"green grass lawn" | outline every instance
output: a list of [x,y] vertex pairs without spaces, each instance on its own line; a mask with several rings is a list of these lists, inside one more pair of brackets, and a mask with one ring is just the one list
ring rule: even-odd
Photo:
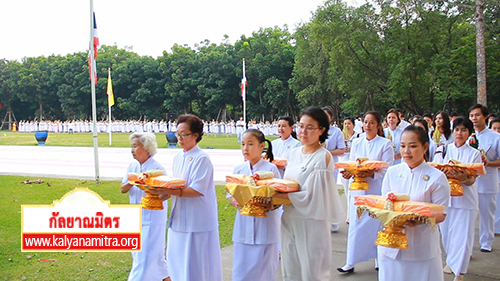
[[[50,133],[46,142],[46,146],[85,146],[89,147],[93,146],[93,137],[92,133],[77,133],[73,134],[61,133]],[[235,135],[223,135],[219,136],[211,135],[204,135],[199,144],[201,148],[211,147],[217,149],[239,149],[240,146]],[[37,142],[34,136],[34,133],[24,133],[5,131],[0,131],[0,145],[37,145]],[[127,133],[112,133],[112,146],[109,145],[109,134],[101,133],[98,136],[98,147],[130,147],[129,137],[131,135]],[[164,133],[156,133],[158,147],[163,148],[167,147],[166,137]],[[276,137],[269,137],[270,140],[276,139]]]
[[[20,184],[26,179],[34,180],[35,178],[12,176],[0,176],[0,220],[2,224],[0,231],[0,280],[126,280],[130,269],[132,261],[130,253],[88,252],[63,253],[55,252],[21,252],[21,204],[50,204],[76,187],[86,187],[96,192],[105,200],[109,200],[111,204],[128,204],[128,195],[119,192],[119,182],[113,181],[104,181],[98,185],[92,181],[67,179],[41,178],[46,182],[41,184]],[[219,214],[219,226],[221,247],[231,244],[232,228],[234,220],[235,210],[225,198],[224,186],[216,186]],[[56,259],[52,262],[43,262],[39,260]],[[20,134],[12,134],[13,137]]]

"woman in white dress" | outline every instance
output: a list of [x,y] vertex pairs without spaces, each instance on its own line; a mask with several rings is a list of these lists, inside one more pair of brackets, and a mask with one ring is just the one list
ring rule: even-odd
[[[346,262],[344,266],[336,269],[342,273],[350,273],[354,272],[354,267],[357,263],[377,257],[377,249],[374,243],[381,227],[380,222],[372,219],[366,214],[358,219],[354,202],[355,196],[368,194],[381,195],[381,191],[382,181],[386,170],[383,169],[375,171],[363,172],[366,179],[369,185],[369,190],[350,190],[349,195],[349,212],[348,216],[349,222],[347,245]],[[365,135],[353,141],[350,154],[350,160],[354,161],[358,158],[365,157],[371,160],[375,160],[384,161],[392,165],[394,160],[394,152],[393,145],[391,141],[383,137],[381,119],[381,115],[375,111],[370,111],[365,114],[364,121],[364,127]],[[351,179],[354,175],[346,171],[342,171],[342,174],[345,179]],[[375,268],[379,267],[375,262]]]
[[333,176],[334,165],[331,154],[320,144],[326,140],[329,123],[326,114],[318,107],[308,107],[301,112],[299,137],[304,145],[291,150],[284,178],[299,183],[300,191],[292,193],[280,193],[274,196],[281,198],[289,198],[293,204],[284,206],[284,212],[282,218],[281,236],[282,270],[284,280],[330,280],[331,254],[331,243],[330,224],[339,222],[344,216],[339,195],[336,189],[332,188],[335,184]]
[[[235,199],[231,197],[230,204],[238,208],[235,219],[233,234],[234,249],[232,281],[259,280],[267,280],[271,281],[277,279],[277,270],[279,261],[278,246],[280,231],[280,211],[276,209],[271,210],[271,205],[267,206],[267,217],[264,218],[240,215],[239,210],[239,206]],[[251,175],[258,171],[269,171],[273,172],[276,178],[281,178],[278,168],[273,164],[265,160],[261,155],[266,142],[270,143],[266,152],[266,157],[269,161],[273,161],[272,145],[259,130],[249,129],[243,133],[241,147],[245,162],[235,167],[233,173]]]
[[[294,123],[292,118],[288,116],[284,116],[279,118],[278,125],[278,132],[281,137],[272,141],[273,155],[280,158],[288,159],[290,151],[296,147],[302,146],[301,142],[296,139],[296,134],[293,130]],[[281,177],[283,177],[285,168],[283,167],[279,167]]]
[[401,122],[399,115],[398,109],[392,109],[387,112],[386,119],[388,127],[384,129],[384,133],[385,137],[391,140],[393,144],[394,150],[394,164],[398,164],[401,163],[401,157],[399,148],[400,146],[401,135],[403,131],[399,126]]
[[[169,274],[166,260],[165,259],[165,240],[168,204],[168,200],[163,201],[163,210],[152,210],[142,209],[142,252],[132,252],[133,264],[128,279],[129,281],[150,280],[169,280]],[[128,173],[144,172],[151,170],[166,170],[152,157],[156,154],[157,148],[157,144],[155,135],[151,133],[135,133],[129,136],[132,149],[132,154],[135,160],[129,166],[120,188],[122,193],[129,193],[129,198],[130,204],[140,204],[142,197],[146,195],[144,191],[134,185],[129,184],[128,177]]]
[[[463,196],[455,196],[451,197],[446,220],[440,225],[443,246],[447,255],[446,260],[447,264],[443,270],[447,274],[455,273],[455,281],[463,280],[463,276],[467,273],[468,264],[472,253],[475,230],[475,223],[479,212],[477,186],[474,176],[469,176],[464,172],[451,171],[447,170],[445,173],[452,176],[460,181],[463,188]],[[474,131],[472,122],[468,119],[459,116],[453,123],[453,127],[454,143],[443,146],[438,149],[442,153],[437,153],[434,161],[440,163],[448,163],[450,159],[457,160],[463,163],[482,163],[480,152],[476,149],[471,147],[467,144],[467,140]]]
[[177,119],[176,135],[179,140],[179,145],[183,150],[174,157],[173,166],[173,177],[185,179],[187,183],[184,189],[156,189],[156,193],[163,197],[172,196],[172,204],[168,227],[167,258],[168,266],[172,280],[213,281],[222,280],[222,271],[218,228],[217,205],[213,173],[213,166],[208,155],[196,144],[201,140],[203,133],[203,122],[197,117],[193,115],[182,115]]
[[[383,181],[382,194],[386,194],[391,191],[408,194],[411,201],[427,202],[444,206],[444,214],[436,217],[436,223],[441,223],[445,219],[450,197],[450,189],[446,176],[440,171],[427,164],[424,158],[425,152],[428,148],[429,137],[422,128],[411,125],[404,130],[401,141],[401,152],[404,162],[388,169]],[[378,259],[380,268],[378,276],[380,281],[404,280],[421,281],[442,281],[444,278],[442,270],[442,265],[438,227],[433,228],[418,221],[408,221],[406,225],[405,233],[408,239],[408,249],[404,250],[378,246]]]

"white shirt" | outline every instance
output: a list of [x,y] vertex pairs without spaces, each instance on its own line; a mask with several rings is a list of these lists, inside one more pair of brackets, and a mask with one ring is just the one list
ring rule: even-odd
[[[165,224],[167,219],[168,205],[168,201],[164,199],[163,204],[163,210],[154,210],[142,209],[142,225],[150,225]],[[164,169],[158,162],[153,159],[153,157],[149,157],[142,165],[138,161],[134,160],[127,168],[127,173],[123,179],[122,178],[122,183],[128,183],[128,173],[134,173],[145,172],[149,170],[162,170],[166,174]],[[134,185],[129,191],[129,204],[141,204],[141,198],[147,195],[143,190],[138,187]]]
[[213,173],[213,166],[208,155],[197,146],[186,152],[184,151],[179,152],[174,158],[173,165],[173,177],[187,180],[186,186],[190,187],[203,195],[195,197],[184,197],[172,196],[172,210],[169,221],[169,227],[178,232],[200,232],[217,230],[218,226],[217,205]]
[[[476,136],[478,140],[479,148],[486,152],[486,157],[488,162],[493,161],[500,159],[500,135],[494,131],[486,128],[480,132],[476,132]],[[495,194],[499,192],[498,167],[486,167],[486,174],[478,178],[477,177],[478,189],[478,193],[484,193]]]
[[[236,214],[232,238],[234,242],[237,242],[247,244],[266,244],[277,243],[279,240],[281,223],[280,225],[281,217],[281,210],[273,210],[268,212],[266,218],[255,217],[243,215],[240,215],[239,208]],[[233,174],[240,174],[251,175],[258,171],[269,171],[273,172],[275,178],[281,178],[278,168],[273,164],[261,158],[252,168],[249,160],[239,165],[234,168]]]
[[[469,146],[470,145],[465,144],[458,148],[454,143],[446,145],[446,151],[444,159],[441,152],[435,155],[434,162],[441,163],[448,163],[451,159],[460,161],[462,163],[482,163],[481,158],[480,152],[476,149]],[[474,210],[479,210],[478,205],[477,178],[476,180],[472,185],[468,186],[462,183],[463,189],[463,196],[452,196],[450,202],[449,207]],[[437,150],[439,151],[443,151],[443,145]]]
[[[425,161],[418,166],[412,169],[405,163],[393,166],[388,169],[383,182],[382,194],[392,191],[408,194],[411,201],[427,202],[444,206],[445,214],[449,204],[450,194],[450,188],[446,176],[440,171],[428,165]],[[433,230],[429,225],[418,225],[414,227],[406,227],[405,231],[408,241],[409,249],[403,250],[378,246],[378,252],[393,259],[417,261],[418,260],[428,260],[440,256],[441,252],[440,247],[440,239],[439,230],[436,225]]]
[[[393,144],[393,147],[396,154],[400,154],[400,150],[401,138],[403,131],[404,130],[396,126],[395,130],[391,130],[391,128],[389,127],[384,129],[384,134],[388,139],[390,135],[390,137]],[[398,164],[401,163],[401,159],[396,159],[398,160],[395,160],[394,164]]]
[[291,136],[284,140],[281,138],[276,139],[272,141],[272,151],[274,156],[276,157],[288,159],[290,151],[294,148],[297,147],[302,146],[301,142]]
[[326,161],[326,156],[329,152],[322,147],[312,154],[304,154],[301,147],[297,147],[291,151],[284,177],[285,179],[297,182],[300,186],[300,191],[289,193],[289,198],[293,205],[285,205],[284,210],[290,217],[298,217],[304,219],[325,220],[334,223],[338,223],[346,218],[345,216],[337,189],[333,188],[335,184],[333,173],[334,169],[334,163],[332,158],[327,166]]
[[[385,138],[381,137],[378,135],[371,140],[368,140],[365,135],[354,140],[352,144],[350,156],[350,160],[353,161],[360,157],[366,157],[370,160],[375,160],[388,162],[391,166],[394,161],[394,153],[393,146],[391,141]],[[377,171],[376,171],[373,178],[365,178],[369,185],[369,190],[365,192],[368,194],[381,195],[380,190],[381,190],[382,182],[386,169],[382,169]]]
[[[340,129],[334,126],[330,126],[329,135],[325,142],[325,147],[328,151],[332,151],[338,149],[343,149],[345,148],[345,144],[342,132]],[[337,156],[333,156],[333,158],[334,162],[338,162],[338,156],[336,155]]]

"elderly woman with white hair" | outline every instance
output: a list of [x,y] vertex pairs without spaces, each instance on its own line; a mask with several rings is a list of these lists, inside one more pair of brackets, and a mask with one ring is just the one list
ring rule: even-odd
[[[133,261],[128,280],[170,280],[165,257],[165,242],[168,201],[163,200],[163,210],[152,210],[142,209],[142,252],[132,252]],[[135,160],[129,166],[120,188],[122,193],[129,193],[129,200],[130,204],[140,204],[142,197],[146,195],[144,191],[128,182],[128,173],[145,172],[149,170],[165,170],[153,157],[157,151],[157,147],[156,136],[151,133],[134,133],[129,136],[132,150],[131,151]]]

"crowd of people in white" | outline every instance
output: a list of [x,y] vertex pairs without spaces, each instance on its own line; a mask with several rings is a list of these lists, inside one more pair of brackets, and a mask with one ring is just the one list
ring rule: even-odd
[[[150,132],[154,133],[177,132],[177,125],[175,121],[166,121],[164,120],[158,121],[154,119],[149,121],[133,120],[115,120],[110,123],[106,121],[101,121],[97,122],[96,126],[98,133],[109,133],[110,127],[112,133]],[[53,133],[88,133],[93,132],[93,126],[92,121],[87,120],[55,121],[44,120],[39,122],[37,121],[27,121],[23,120],[19,122],[18,131],[22,133],[30,133],[38,131],[47,131]],[[204,121],[204,126],[203,130],[204,134],[213,134],[217,135],[221,134],[232,135],[236,135],[243,131],[244,125],[243,119],[241,117],[239,121],[230,120],[226,122],[222,121]],[[279,135],[278,130],[278,120],[262,122],[251,120],[248,124],[248,128],[257,129],[261,131],[267,136]],[[359,122],[359,132],[361,132],[361,120]],[[297,132],[297,126],[293,129]]]

